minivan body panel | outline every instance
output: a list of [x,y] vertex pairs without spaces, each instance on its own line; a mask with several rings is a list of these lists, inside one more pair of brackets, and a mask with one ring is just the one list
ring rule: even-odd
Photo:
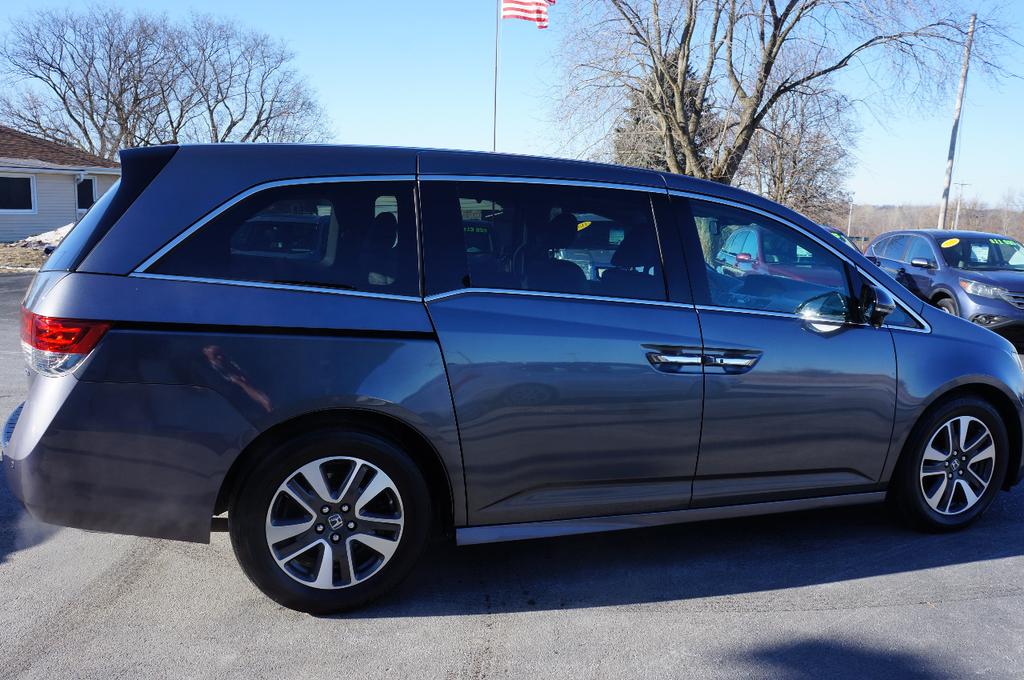
[[16,487],[32,511],[57,523],[168,538],[207,541],[215,499],[233,461],[259,434],[298,417],[327,411],[372,412],[404,422],[429,441],[447,474],[451,488],[453,519],[465,523],[464,486],[457,428],[442,357],[421,299],[375,298],[343,293],[266,289],[228,284],[72,273],[50,285],[34,286],[27,304],[36,314],[67,318],[103,318],[116,323],[83,366],[67,377],[36,377],[6,456],[17,462]]
[[[987,386],[1002,394],[1015,413],[1014,420],[1005,422],[1009,431],[1024,432],[1024,421],[1020,418],[1024,405],[1024,376],[1014,358],[1015,350],[1008,341],[985,329],[935,308],[928,307],[922,313],[931,326],[930,334],[893,330],[892,334],[899,360],[899,389],[896,408],[893,444],[882,475],[883,480],[889,480],[914,425],[929,406],[956,388],[970,386]],[[1019,465],[1007,471],[1007,484],[1016,484],[1022,476]],[[1019,457],[1021,451],[1011,452]]]
[[705,369],[705,404],[700,458],[694,485],[694,506],[702,506],[827,494],[870,488],[879,480],[889,447],[897,389],[897,362],[890,331],[861,325],[823,332],[815,331],[809,323],[796,318],[700,308],[700,319],[706,348],[728,348],[758,357],[749,372],[710,366]]
[[490,524],[687,508],[699,444],[703,382],[700,365],[669,373],[655,370],[647,356],[658,346],[685,347],[699,355],[700,334],[695,311],[689,306],[469,290],[431,299],[428,304],[444,352],[461,432],[471,524]]

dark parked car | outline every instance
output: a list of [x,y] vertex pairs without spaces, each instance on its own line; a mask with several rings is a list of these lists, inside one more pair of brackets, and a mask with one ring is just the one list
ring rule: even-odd
[[[1003,338],[924,304],[825,230],[781,206],[732,188],[671,174],[578,162],[462,152],[324,146],[222,145],[157,147],[122,152],[122,181],[102,197],[49,259],[24,298],[22,338],[30,373],[28,399],[11,415],[3,434],[3,467],[14,494],[40,520],[76,527],[201,542],[209,541],[213,517],[226,513],[233,548],[245,572],[260,589],[286,606],[314,613],[358,606],[392,587],[414,567],[430,537],[447,535],[462,544],[544,537],[888,500],[914,525],[934,532],[965,527],[1020,478],[1024,378],[1017,355]],[[759,245],[749,250],[728,243],[746,233]],[[749,262],[719,255],[750,252]]]
[[1010,340],[1019,351],[1024,351],[1024,245],[1009,237],[985,232],[934,230],[920,230],[888,233],[877,237],[865,251],[879,266],[918,296],[950,314],[959,316],[994,331]]

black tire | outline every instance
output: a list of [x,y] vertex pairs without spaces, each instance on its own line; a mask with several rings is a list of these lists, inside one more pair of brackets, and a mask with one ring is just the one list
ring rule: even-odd
[[959,312],[957,304],[955,300],[951,298],[943,297],[935,302],[935,306],[944,311],[954,316],[959,316]]
[[[958,530],[969,526],[984,513],[1001,489],[1006,475],[1009,457],[1008,434],[999,414],[993,406],[982,399],[967,397],[952,400],[933,409],[915,426],[899,462],[890,490],[890,500],[904,521],[915,529],[931,532],[944,532]],[[956,514],[944,514],[928,504],[925,487],[935,490],[944,483],[939,473],[933,472],[927,477],[923,477],[926,449],[947,422],[962,416],[977,419],[988,428],[994,449],[994,460],[989,468],[979,468],[983,476],[990,471],[989,482],[972,506],[966,506],[966,496],[961,492],[960,497],[965,505],[964,509]],[[961,468],[971,475],[971,470],[954,460],[952,469],[942,462],[935,462],[934,467],[943,467],[948,480],[963,477]],[[976,428],[969,438],[978,437]]]
[[[323,429],[299,435],[268,449],[240,484],[230,503],[228,521],[233,550],[245,574],[265,594],[285,607],[316,615],[336,613],[359,607],[379,597],[396,586],[413,568],[421,556],[433,529],[433,514],[428,488],[418,467],[397,445],[377,435],[344,429]],[[400,495],[403,524],[393,553],[378,570],[364,580],[334,589],[325,589],[308,586],[288,575],[275,559],[268,544],[266,523],[271,502],[275,501],[280,486],[306,463],[335,456],[349,456],[369,463],[388,475]],[[328,528],[324,537],[334,531]]]

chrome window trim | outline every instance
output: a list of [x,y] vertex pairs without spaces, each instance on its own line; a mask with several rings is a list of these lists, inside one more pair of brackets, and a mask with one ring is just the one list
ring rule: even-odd
[[[803,321],[808,321],[803,317],[794,313],[781,312],[768,310],[761,310],[742,308],[736,308],[712,305],[696,305],[697,311],[708,311],[730,313],[737,313],[780,318],[795,319]],[[843,324],[846,325],[861,325],[859,324]]]
[[361,182],[416,181],[416,175],[359,175],[349,176],[313,177],[271,181],[256,185],[230,198],[180,233],[134,269],[132,274],[143,273],[170,251],[211,221],[250,196],[266,190],[287,186],[336,183]]
[[687,309],[694,310],[695,306],[690,303],[681,303],[658,300],[649,300],[563,293],[539,291],[468,287],[435,294],[425,297],[424,301],[428,303],[469,294],[491,294],[551,298],[567,300],[575,300],[632,304]]
[[[698,304],[696,307],[697,311],[721,311],[734,314],[753,314],[757,316],[773,316],[777,318],[793,318],[800,322],[809,323],[814,321],[797,314],[784,311],[770,311],[766,309],[745,309],[738,307],[720,307],[708,304]],[[883,323],[882,328],[889,329],[895,331],[906,331],[912,333],[926,333],[925,329],[915,328],[907,328],[904,326],[892,326]],[[856,324],[848,322],[840,326],[856,328],[868,328],[868,324]]]
[[614,189],[654,193],[664,196],[666,192],[665,186],[614,183],[591,180],[581,180],[545,178],[536,178],[516,176],[484,176],[462,175],[421,175],[417,176],[420,182],[439,181],[449,182],[454,181],[529,184],[592,188]]
[[[931,333],[931,327],[925,319],[906,304],[887,286],[882,284],[872,275],[867,272],[858,264],[850,260],[839,250],[821,238],[802,227],[782,217],[750,205],[722,198],[696,193],[677,190],[668,190],[669,195],[696,200],[715,203],[748,211],[760,215],[794,229],[822,246],[841,260],[849,265],[875,286],[888,292],[898,304],[901,309],[922,326],[922,328],[909,328],[885,324],[881,327],[897,330],[924,333]],[[733,308],[717,308],[722,311],[750,311]]]
[[328,287],[319,287],[315,285],[291,284],[286,284],[267,282],[209,278],[178,275],[135,272],[128,275],[133,278],[234,286],[288,291],[307,292],[378,299],[383,299],[403,301],[422,302],[422,298],[417,296],[377,293],[369,291],[347,290]]

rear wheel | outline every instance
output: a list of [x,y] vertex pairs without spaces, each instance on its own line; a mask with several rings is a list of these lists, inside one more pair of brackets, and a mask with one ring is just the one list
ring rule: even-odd
[[962,398],[947,403],[932,412],[916,427],[900,465],[893,489],[897,506],[905,519],[913,526],[930,531],[946,531],[962,528],[972,523],[986,510],[1003,484],[1008,464],[1008,436],[998,412],[987,402],[973,398]]
[[959,313],[956,301],[950,298],[941,298],[935,302],[935,306],[944,311],[954,316],[959,316]]
[[267,453],[240,486],[229,509],[229,527],[234,551],[246,575],[267,595],[286,607],[314,614],[333,613],[357,607],[385,593],[407,575],[420,556],[430,534],[432,512],[427,487],[416,465],[396,445],[375,435],[338,430],[308,433],[283,443]]

